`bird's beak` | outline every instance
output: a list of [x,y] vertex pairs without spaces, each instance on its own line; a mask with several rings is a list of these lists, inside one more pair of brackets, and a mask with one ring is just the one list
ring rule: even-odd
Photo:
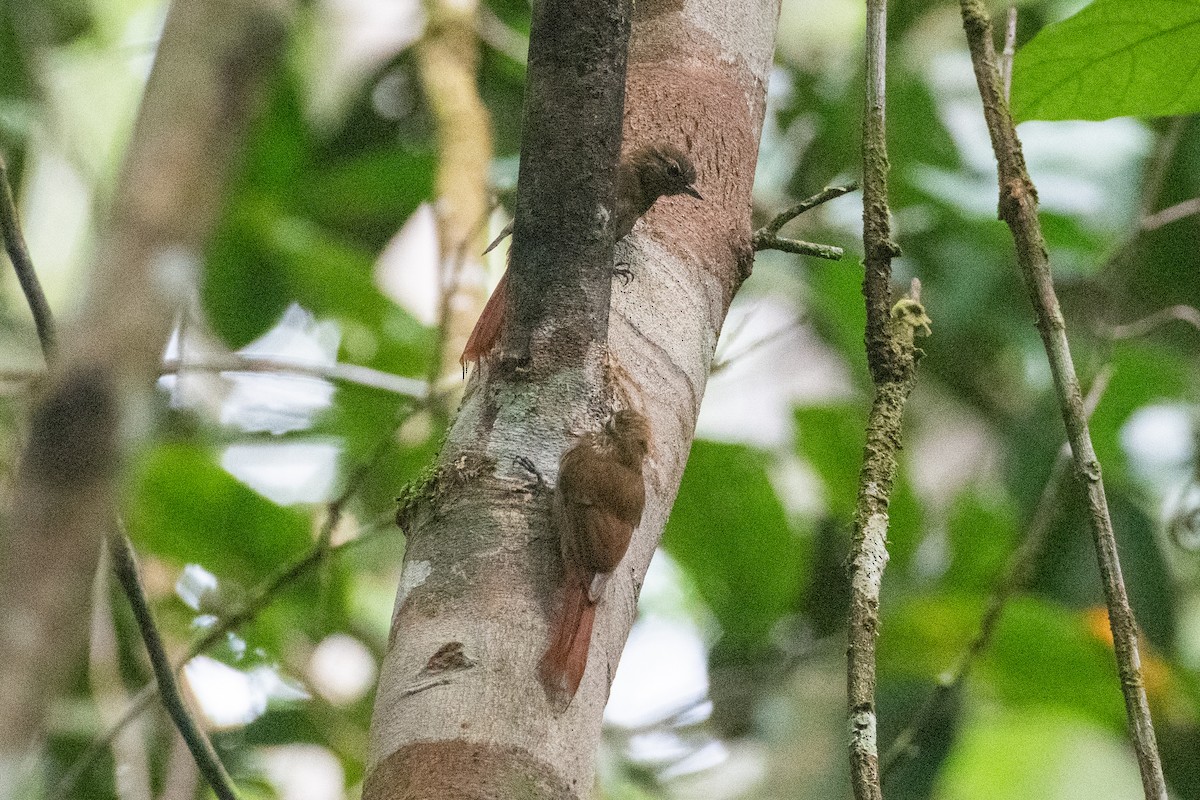
[[699,200],[703,200],[703,197],[694,186],[690,184],[684,188],[683,192]]

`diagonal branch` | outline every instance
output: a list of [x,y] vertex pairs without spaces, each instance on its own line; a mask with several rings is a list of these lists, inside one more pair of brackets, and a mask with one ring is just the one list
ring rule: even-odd
[[46,362],[50,363],[54,358],[57,347],[57,334],[52,314],[29,255],[22,231],[8,174],[7,163],[0,154],[0,234],[33,317]]
[[1089,523],[1095,543],[1131,736],[1147,800],[1165,800],[1167,793],[1148,705],[1137,644],[1137,625],[1127,597],[1099,463],[1092,444],[1079,385],[1065,331],[1065,325],[1053,285],[1045,242],[1037,213],[1036,190],[1028,174],[1018,138],[1000,82],[990,20],[981,0],[961,0],[962,15],[998,168],[1000,191],[999,217],[1009,225],[1016,245],[1016,254],[1049,361],[1074,460],[1076,473],[1085,490]]
[[[386,517],[364,529],[354,538],[336,545],[328,546],[321,543],[326,530],[332,530],[332,514],[327,518],[317,542],[308,552],[257,587],[235,611],[222,617],[188,647],[187,651],[170,667],[176,675],[194,658],[225,639],[226,634],[253,620],[262,611],[286,588],[302,576],[334,557],[386,534],[394,534],[392,513]],[[124,712],[71,766],[47,797],[64,800],[75,796],[79,782],[107,747],[126,726],[148,709],[159,693],[158,682],[151,682],[138,691]]]
[[129,600],[149,657],[164,706],[187,744],[200,771],[220,800],[236,800],[237,796],[230,777],[221,763],[210,741],[188,711],[139,578],[133,548],[121,526],[113,525],[107,540],[113,559],[115,573]]
[[[881,759],[881,776],[884,781],[899,766],[918,753],[922,735],[944,705],[963,683],[978,657],[988,648],[1008,601],[1025,587],[1034,564],[1043,552],[1060,503],[1071,459],[1069,446],[1065,442],[1058,454],[1031,518],[1025,538],[1011,556],[988,601],[977,630],[950,668],[940,676],[934,690],[906,728],[897,736]],[[1106,391],[1112,371],[1111,365],[1098,374],[1085,401],[1086,412],[1090,417]]]

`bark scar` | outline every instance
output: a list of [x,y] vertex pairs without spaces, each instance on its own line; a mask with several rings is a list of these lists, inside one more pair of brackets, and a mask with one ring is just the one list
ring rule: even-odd
[[400,697],[407,697],[437,686],[449,685],[452,681],[452,674],[474,668],[478,662],[466,655],[464,645],[456,640],[441,646],[429,659],[412,683],[400,692]]

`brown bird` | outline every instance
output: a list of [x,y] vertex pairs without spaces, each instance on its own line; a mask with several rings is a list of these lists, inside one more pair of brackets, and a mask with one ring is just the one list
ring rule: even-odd
[[552,615],[550,643],[539,664],[539,678],[553,705],[560,711],[565,710],[577,692],[585,671],[597,606],[608,579],[627,551],[634,529],[640,524],[645,498],[643,463],[649,449],[650,430],[644,416],[624,409],[615,413],[599,432],[586,434],[563,454],[553,498],[552,521],[559,535],[564,574],[562,606]]
[[[648,212],[658,198],[664,196],[686,194],[698,199],[704,199],[694,186],[696,171],[689,157],[675,146],[664,142],[658,142],[636,149],[618,164],[616,183],[615,237],[618,242],[629,234],[639,218]],[[498,339],[503,326],[507,299],[507,274],[506,270],[485,306],[467,342],[459,362],[465,366],[467,362],[479,360],[490,351]],[[514,230],[511,222],[483,253],[489,252]]]

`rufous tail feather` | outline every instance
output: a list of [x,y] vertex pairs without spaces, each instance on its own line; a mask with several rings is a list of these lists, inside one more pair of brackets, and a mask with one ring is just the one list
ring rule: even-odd
[[468,339],[459,361],[464,367],[469,362],[478,362],[491,351],[498,339],[504,323],[507,300],[507,270],[498,283],[483,309]]
[[597,605],[587,600],[587,589],[580,582],[571,580],[567,584],[564,602],[560,613],[552,624],[550,645],[539,663],[539,678],[552,704],[560,712],[567,708],[577,692],[586,669]]

